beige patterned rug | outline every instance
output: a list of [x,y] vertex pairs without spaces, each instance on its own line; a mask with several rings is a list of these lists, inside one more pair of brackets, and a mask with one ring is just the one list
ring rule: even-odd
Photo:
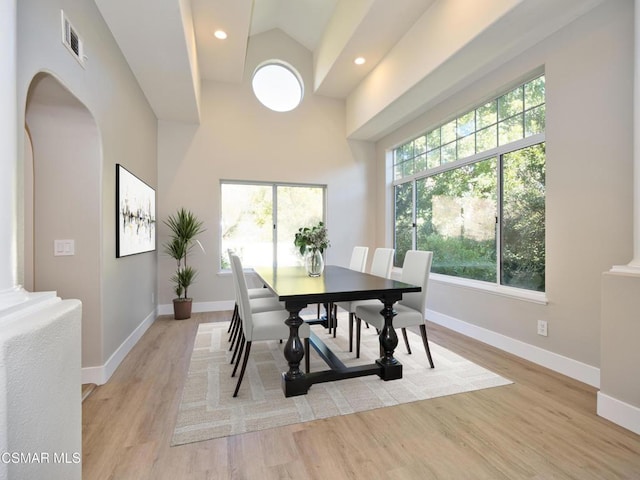
[[[244,379],[237,398],[232,397],[237,378],[230,378],[232,370],[227,331],[228,322],[202,323],[198,329],[195,344],[172,439],[172,446],[303,422],[437,397],[510,384],[512,382],[485,369],[430,341],[435,370],[429,368],[420,336],[408,331],[413,354],[408,356],[401,335],[395,356],[403,365],[403,379],[385,382],[376,375],[313,385],[307,395],[285,398],[281,388],[281,373],[289,368],[283,355],[283,342],[254,342]],[[318,325],[312,327],[314,331],[340,358],[348,366],[372,363],[378,356],[379,346],[375,329],[362,329],[361,359],[355,359],[355,354],[348,352],[348,317],[341,312],[337,338],[330,337],[327,330]],[[327,370],[327,366],[312,348],[311,371]]]

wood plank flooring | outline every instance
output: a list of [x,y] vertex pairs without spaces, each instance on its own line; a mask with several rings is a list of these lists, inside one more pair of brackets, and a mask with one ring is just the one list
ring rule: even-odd
[[176,321],[169,317],[159,317],[105,385],[97,387],[83,404],[83,480],[242,479],[485,479],[490,480],[539,479],[640,479],[640,437],[596,415],[596,389],[433,324],[428,324],[429,339],[516,382],[512,385],[429,400],[269,430],[174,447],[169,446],[196,330],[200,322],[228,320],[231,312],[196,314],[189,320]]

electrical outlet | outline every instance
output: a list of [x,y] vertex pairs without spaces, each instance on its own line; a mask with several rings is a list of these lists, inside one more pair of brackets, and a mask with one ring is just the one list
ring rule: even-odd
[[538,335],[545,336],[549,335],[548,334],[547,325],[547,321],[543,320],[538,320],[537,327],[537,331]]

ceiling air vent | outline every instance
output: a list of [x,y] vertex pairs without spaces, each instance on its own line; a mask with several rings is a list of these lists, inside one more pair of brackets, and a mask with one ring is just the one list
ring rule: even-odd
[[74,27],[71,24],[63,11],[61,11],[62,29],[62,42],[81,65],[84,66],[84,62],[85,58],[83,52],[83,46],[82,41]]

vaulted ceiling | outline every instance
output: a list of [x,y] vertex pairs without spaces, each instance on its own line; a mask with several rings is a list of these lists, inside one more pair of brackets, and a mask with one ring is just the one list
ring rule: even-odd
[[[94,0],[97,5],[158,118],[193,123],[199,122],[199,94],[201,81],[240,82],[246,77],[245,60],[249,37],[273,29],[279,29],[305,47],[314,55],[314,93],[347,100],[362,82],[394,52],[412,28],[429,24],[423,20],[438,3],[439,9],[469,9],[471,0],[135,0]],[[500,38],[501,33],[520,36],[517,40],[505,37],[503,42],[511,44],[510,54],[526,48],[604,0],[483,0],[485,9],[501,13],[487,23],[483,36]],[[222,42],[214,38],[213,32],[218,29],[226,31],[229,37]],[[461,45],[460,52],[470,55],[479,53],[469,45]],[[478,51],[493,62],[488,43]],[[355,66],[353,61],[357,55],[367,58],[365,65]],[[424,44],[420,48],[429,49],[435,45]],[[403,98],[394,99],[401,106]],[[498,54],[500,47],[492,50]]]
[[[344,98],[371,70],[434,0],[152,0],[95,0],[98,6],[158,117],[187,121],[197,118],[197,103],[193,86],[202,79],[237,83],[243,79],[248,37],[277,27],[312,52],[317,53],[326,33],[333,35],[325,41],[325,55],[331,56],[321,78],[315,78],[315,91],[324,95]],[[228,38],[221,42],[212,35],[217,28],[227,32]],[[352,62],[357,54],[366,57],[367,63],[357,68]]]

